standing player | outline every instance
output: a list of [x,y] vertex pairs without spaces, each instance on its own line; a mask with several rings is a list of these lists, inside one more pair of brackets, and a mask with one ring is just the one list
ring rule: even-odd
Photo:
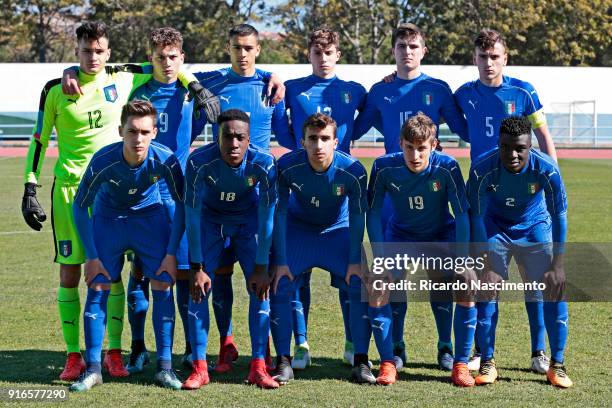
[[264,361],[270,328],[270,306],[267,294],[270,281],[268,273],[268,260],[272,236],[274,211],[277,199],[276,180],[276,167],[273,156],[249,145],[249,117],[244,111],[229,109],[219,116],[219,132],[218,143],[213,143],[196,150],[188,157],[186,173],[186,224],[190,250],[192,281],[192,300],[189,305],[189,318],[191,342],[193,353],[193,371],[182,387],[189,389],[196,389],[209,382],[206,354],[209,326],[208,291],[211,286],[211,281],[218,278],[210,272],[219,268],[226,245],[235,253],[244,273],[250,297],[249,316],[252,356],[248,381],[262,388],[276,388],[280,385],[267,373]]
[[[337,122],[338,149],[350,155],[350,145],[356,111],[361,111],[365,104],[366,92],[362,85],[355,82],[340,80],[335,73],[335,67],[341,55],[338,33],[324,27],[311,32],[308,48],[308,57],[313,69],[312,75],[292,80],[286,81],[286,106],[290,113],[292,135],[295,141],[294,149],[301,146],[303,123],[310,115],[321,112],[331,117]],[[310,272],[305,272],[302,276],[302,285],[297,285],[292,301],[294,333],[296,346],[292,366],[297,369],[303,369],[310,364],[309,346],[307,342],[307,324],[310,302]],[[348,315],[349,309],[348,292],[339,288],[339,298],[344,322],[346,339],[344,357],[345,362],[352,365],[353,347]],[[333,286],[343,286],[333,282]]]
[[[75,52],[79,60],[78,79],[83,86],[78,95],[64,96],[59,78],[47,82],[41,94],[38,118],[26,161],[24,196],[22,202],[22,213],[29,226],[39,231],[46,216],[36,197],[36,189],[45,154],[53,129],[57,131],[59,155],[54,171],[51,217],[55,247],[55,262],[60,263],[60,285],[58,291],[58,305],[63,334],[68,354],[64,369],[59,378],[66,381],[75,380],[85,368],[80,352],[79,337],[80,302],[78,288],[82,264],[85,260],[85,252],[73,222],[72,207],[73,199],[84,171],[92,155],[102,147],[117,140],[116,131],[122,106],[127,100],[131,89],[147,81],[151,73],[150,66],[139,66],[131,65],[115,68],[105,67],[110,55],[109,41],[106,26],[99,22],[85,22],[76,31],[78,44]],[[109,350],[103,363],[112,376],[127,376],[121,357],[121,337],[125,299],[123,285],[120,280],[111,286],[111,293],[109,301]],[[201,86],[189,75],[181,77],[185,85],[191,82],[202,92]]]
[[[472,167],[468,183],[468,195],[470,204],[475,242],[488,243],[489,266],[498,279],[508,280],[508,265],[513,255],[524,269],[527,281],[545,282],[548,289],[554,289],[555,283],[564,280],[563,263],[563,247],[566,240],[567,224],[567,202],[565,190],[557,164],[548,156],[531,148],[531,124],[527,117],[513,116],[502,120],[499,135],[498,148]],[[556,386],[567,388],[573,386],[563,365],[568,329],[568,304],[557,299],[543,301],[544,320],[552,356],[547,375],[548,381]],[[494,383],[498,376],[493,357],[497,319],[493,319],[496,300],[478,302],[478,329],[481,334],[477,337],[483,357],[476,381],[477,385]]]
[[[86,252],[85,274],[88,290],[84,311],[84,320],[87,368],[79,380],[70,387],[72,391],[82,392],[102,383],[100,359],[107,316],[107,302],[111,283],[121,274],[125,251],[132,250],[141,262],[144,274],[150,279],[153,292],[153,321],[157,350],[157,370],[154,380],[163,387],[180,389],[181,383],[172,369],[171,362],[175,312],[172,285],[176,277],[176,250],[184,228],[183,191],[183,175],[179,161],[167,147],[151,142],[157,133],[155,108],[147,101],[131,101],[122,110],[119,131],[124,140],[103,148],[94,155],[79,186],[73,207],[75,222]],[[161,200],[157,183],[164,179],[176,204],[176,210],[173,220],[169,219]],[[88,214],[92,208],[92,217]]]
[[[354,136],[359,137],[374,126],[383,134],[386,154],[400,152],[400,130],[404,122],[420,111],[429,117],[437,126],[444,117],[451,130],[465,140],[467,133],[466,123],[453,98],[452,92],[446,82],[431,77],[421,72],[421,62],[427,51],[424,33],[413,24],[400,24],[392,34],[392,50],[396,63],[397,74],[392,82],[380,82],[373,85],[368,95],[365,110],[358,116],[355,126]],[[392,302],[393,314],[393,338],[395,355],[400,356],[405,364],[406,359],[403,335],[406,306],[406,302]],[[382,224],[384,229],[392,213],[391,203],[387,198],[382,213]],[[452,307],[451,310],[434,309],[434,315],[438,321],[452,318]]]
[[[299,281],[301,273],[313,267],[321,267],[343,281],[350,296],[350,323],[355,349],[352,377],[358,383],[376,383],[386,385],[395,383],[397,375],[390,333],[391,309],[388,303],[369,304],[361,300],[361,246],[365,225],[365,213],[367,209],[366,186],[367,173],[359,161],[337,150],[336,122],[327,115],[316,113],[304,122],[301,142],[304,149],[284,155],[278,162],[279,184],[279,202],[275,222],[275,243],[276,269],[274,289],[271,294],[272,316],[272,333],[277,354],[277,380],[284,383],[294,377],[289,362],[291,335],[291,310],[289,306],[293,289],[292,280]],[[367,357],[371,326],[381,358],[381,366],[378,378],[372,376]]]
[[[275,77],[269,73],[255,68],[255,61],[260,52],[258,32],[255,28],[247,24],[241,24],[230,29],[227,48],[231,61],[231,67],[215,71],[195,74],[203,86],[219,97],[222,111],[239,108],[250,116],[250,139],[253,146],[268,151],[271,134],[274,133],[281,146],[290,147],[289,128],[283,99],[275,105],[270,105],[266,93],[267,83]],[[219,265],[219,270],[208,270],[215,273],[216,277],[213,281],[213,308],[220,336],[220,346],[219,357],[215,370],[219,372],[226,372],[232,369],[232,361],[238,357],[238,351],[233,339],[232,322],[233,291],[231,279],[233,272],[232,268],[237,255],[226,252]],[[218,136],[218,125],[213,124],[213,133],[216,140]],[[199,123],[194,130],[198,134],[204,123]],[[284,91],[284,87],[275,91],[275,97]]]
[[[449,156],[435,151],[437,142],[436,135],[436,126],[430,118],[420,112],[403,124],[400,136],[401,152],[385,155],[375,160],[370,174],[369,193],[370,207],[367,224],[370,242],[469,242],[469,223],[468,208],[463,178],[457,161]],[[431,293],[431,307],[435,317],[438,334],[438,363],[441,368],[450,371],[453,366],[452,346],[451,337],[453,322],[453,313],[435,313],[439,310],[453,311],[453,295],[451,291]],[[386,229],[382,228],[381,219],[385,195],[391,198],[393,212]],[[459,325],[464,331],[463,318],[466,311],[458,306],[455,315],[455,329],[458,336]],[[453,276],[444,276],[445,271],[428,271],[429,276],[436,281],[447,281]],[[453,210],[454,220],[449,211],[449,202]]]
[[[174,29],[166,27],[153,30],[150,36],[150,60],[153,66],[153,79],[135,90],[129,98],[150,101],[157,111],[157,131],[156,142],[164,145],[174,152],[184,170],[190,147],[195,135],[192,134],[193,102],[188,99],[188,92],[177,80],[179,71],[184,60],[183,41],[181,33]],[[132,337],[131,355],[127,368],[130,372],[141,372],[148,361],[148,355],[144,342],[144,330],[149,297],[149,281],[143,275],[138,261],[130,277],[128,288],[128,315],[131,327]],[[177,263],[176,298],[179,312],[184,328],[186,348],[183,358],[183,363],[189,363],[191,359],[191,350],[188,331],[189,275],[189,265],[186,235],[182,237],[177,253]],[[175,203],[165,182],[160,181],[159,186],[162,201],[171,220],[175,211]]]
[[[536,135],[540,149],[556,161],[556,151],[547,126],[543,108],[536,91],[531,84],[514,78],[503,75],[503,69],[506,65],[508,57],[505,40],[499,32],[488,29],[481,31],[474,41],[474,64],[478,67],[479,79],[465,84],[456,91],[455,97],[467,120],[472,164],[476,163],[487,155],[489,151],[497,147],[500,124],[504,118],[514,115],[524,116],[528,118]],[[530,327],[531,341],[531,366],[534,371],[544,373],[548,370],[549,360],[545,353],[545,332],[541,292],[525,293],[528,299],[525,303]],[[470,364],[471,369],[479,369],[478,349]],[[496,308],[494,319],[497,319],[498,312]]]

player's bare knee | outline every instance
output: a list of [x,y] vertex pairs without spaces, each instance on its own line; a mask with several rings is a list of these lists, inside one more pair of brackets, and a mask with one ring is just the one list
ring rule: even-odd
[[75,265],[60,264],[60,286],[67,288],[73,288],[78,287],[81,275],[81,264]]
[[150,280],[152,290],[161,291],[166,291],[170,289],[172,285],[171,284],[171,283],[151,279],[151,282]]
[[216,271],[215,269],[215,275],[225,276],[228,275],[232,275],[234,271],[233,270],[233,265],[227,265],[219,267]]
[[90,289],[97,291],[103,291],[110,290],[111,286],[111,284],[109,283],[91,283],[89,286]]
[[189,269],[177,269],[177,280],[189,280]]

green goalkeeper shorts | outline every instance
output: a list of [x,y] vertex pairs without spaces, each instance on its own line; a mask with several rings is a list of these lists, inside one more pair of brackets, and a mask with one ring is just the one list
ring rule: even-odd
[[56,263],[73,265],[85,263],[86,258],[84,248],[76,227],[74,220],[72,207],[78,187],[78,183],[71,182],[67,183],[56,178],[53,183],[52,194],[51,220],[55,247],[55,256],[54,260]]

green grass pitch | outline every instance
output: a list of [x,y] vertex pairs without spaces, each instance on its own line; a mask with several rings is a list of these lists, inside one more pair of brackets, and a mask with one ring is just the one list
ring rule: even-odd
[[[544,376],[529,372],[530,354],[528,325],[523,303],[501,303],[496,355],[501,378],[496,385],[462,390],[451,385],[449,374],[438,370],[435,361],[437,337],[433,318],[428,303],[409,303],[405,333],[409,363],[400,373],[400,381],[391,387],[359,386],[348,382],[349,368],[342,364],[343,331],[336,291],[328,286],[328,273],[317,270],[313,275],[309,340],[314,358],[312,367],[303,372],[296,372],[296,381],[275,391],[264,391],[243,384],[247,371],[249,349],[246,292],[241,273],[234,274],[234,330],[241,356],[234,371],[226,375],[213,375],[211,384],[195,392],[168,391],[153,385],[154,364],[149,365],[144,373],[120,381],[105,377],[106,383],[85,394],[73,395],[61,406],[156,406],[160,405],[203,406],[433,406],[609,406],[612,396],[611,388],[612,362],[610,356],[612,322],[610,305],[606,303],[571,303],[570,308],[570,335],[566,355],[566,365],[576,387],[568,390],[559,390],[547,385]],[[68,385],[57,380],[64,361],[64,345],[58,320],[55,298],[58,281],[58,267],[52,263],[52,237],[49,220],[41,233],[30,231],[23,221],[19,210],[22,191],[23,158],[0,158],[0,172],[5,180],[0,186],[0,274],[2,285],[0,292],[0,387]],[[569,240],[581,242],[612,242],[612,191],[609,180],[612,169],[612,161],[596,160],[562,160],[561,164],[569,199]],[[39,195],[48,215],[53,159],[47,159],[42,174]],[[177,315],[174,350],[176,358],[184,351],[183,329]],[[212,316],[209,356],[214,361],[218,350],[218,333]],[[148,320],[146,341],[150,349],[154,348],[152,323]],[[129,348],[130,331],[127,323],[123,335],[123,349]],[[378,356],[372,341],[370,355],[376,365]],[[180,377],[184,379],[189,374],[177,365]],[[469,163],[461,161],[465,176]],[[364,165],[369,169],[372,160],[363,159]],[[81,303],[85,298],[85,289],[81,285]]]

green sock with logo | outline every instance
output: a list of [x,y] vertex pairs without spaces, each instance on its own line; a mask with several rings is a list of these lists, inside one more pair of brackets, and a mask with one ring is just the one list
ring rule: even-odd
[[110,293],[107,306],[107,321],[108,341],[109,339],[108,348],[109,350],[116,349],[121,349],[121,340],[123,328],[123,322],[125,310],[126,297],[123,282],[119,281],[111,285]]
[[59,286],[57,298],[59,312],[63,335],[68,353],[80,352],[79,337],[80,329],[80,300],[78,288],[66,288]]

